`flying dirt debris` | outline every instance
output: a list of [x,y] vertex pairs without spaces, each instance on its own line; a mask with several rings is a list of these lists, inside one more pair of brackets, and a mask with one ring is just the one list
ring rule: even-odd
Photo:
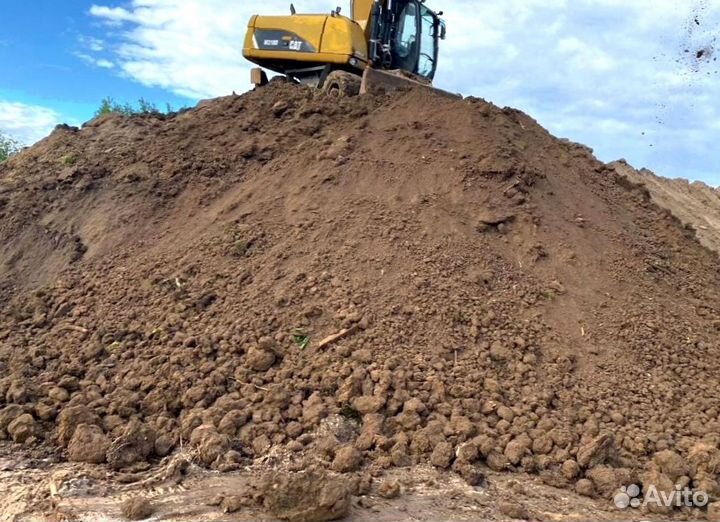
[[[291,16],[253,16],[249,24],[243,51],[244,56],[249,60],[272,71],[285,75],[292,80],[316,87],[335,97],[346,97],[377,90],[411,86],[431,86],[438,64],[440,40],[446,39],[446,27],[440,13],[433,12],[420,0],[353,0],[350,18],[343,16],[339,8],[328,15],[300,15],[291,5]],[[256,85],[264,85],[268,78],[262,69],[253,69],[251,80]]]
[[[422,87],[339,99],[318,95],[314,85],[272,82],[247,94],[215,99],[177,115],[100,116],[80,129],[65,126],[0,166],[0,435],[2,452],[0,512],[50,520],[135,511],[178,520],[257,519],[268,513],[285,520],[329,520],[351,512],[356,519],[427,520],[534,518],[627,519],[612,500],[620,488],[633,484],[673,491],[676,484],[718,496],[720,412],[720,278],[717,254],[699,244],[692,229],[653,202],[647,189],[598,161],[587,147],[554,138],[527,115],[474,98],[453,99]],[[677,514],[697,519],[701,512],[683,508]]]

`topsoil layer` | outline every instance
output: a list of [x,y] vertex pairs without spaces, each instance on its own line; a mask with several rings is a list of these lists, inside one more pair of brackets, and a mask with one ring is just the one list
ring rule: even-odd
[[456,471],[476,483],[483,468],[537,472],[550,484],[609,497],[621,486],[637,482],[669,491],[678,483],[717,495],[720,466],[720,278],[717,255],[698,244],[693,231],[651,201],[648,192],[595,159],[588,148],[552,137],[527,115],[476,99],[452,100],[421,90],[333,102],[301,86],[273,83],[261,91],[214,100],[173,116],[101,116],[80,129],[64,127],[0,167],[0,437],[43,451],[124,470],[147,467],[180,446],[196,447],[196,461],[215,469],[233,469],[255,458],[283,458],[295,470],[319,463],[337,472],[372,471],[424,462]]

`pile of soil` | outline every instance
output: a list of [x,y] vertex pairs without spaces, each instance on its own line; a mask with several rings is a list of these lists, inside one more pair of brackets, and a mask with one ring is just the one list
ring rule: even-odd
[[261,90],[202,103],[199,107],[170,117],[103,115],[80,129],[64,127],[0,167],[0,437],[33,448],[125,471],[144,469],[181,446],[192,447],[198,464],[226,471],[260,458],[297,470],[316,465],[340,473],[369,473],[426,462],[455,471],[471,483],[481,483],[483,469],[532,472],[555,485],[610,498],[620,486],[640,482],[671,490],[676,482],[717,495],[720,466],[720,278],[717,255],[699,245],[693,231],[652,202],[646,190],[595,159],[588,148],[552,137],[527,115],[477,99],[449,99],[421,89],[333,102],[302,86],[273,83]]
[[720,188],[714,188],[700,181],[690,181],[683,179],[670,179],[659,176],[647,169],[635,169],[624,160],[620,160],[611,164],[617,172],[635,183],[644,185],[657,205],[668,210],[680,220],[686,227],[694,229],[701,244],[714,251],[720,253]]

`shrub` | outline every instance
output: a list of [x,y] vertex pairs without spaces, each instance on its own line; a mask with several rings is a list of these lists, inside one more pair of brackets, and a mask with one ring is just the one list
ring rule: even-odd
[[11,138],[0,133],[0,162],[6,161],[10,156],[18,152],[21,147],[18,141]]
[[162,111],[154,103],[143,98],[138,99],[137,106],[127,103],[120,103],[116,101],[111,97],[107,97],[102,100],[100,105],[95,113],[95,117],[106,114],[115,113],[127,116],[154,114],[169,114],[175,112],[173,108],[170,104],[166,104],[166,110]]

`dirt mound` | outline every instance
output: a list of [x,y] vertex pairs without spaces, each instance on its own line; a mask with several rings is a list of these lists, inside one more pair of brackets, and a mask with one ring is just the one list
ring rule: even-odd
[[659,206],[668,210],[675,216],[687,227],[695,230],[698,238],[703,245],[716,252],[720,253],[720,189],[711,187],[701,182],[690,182],[684,179],[670,179],[661,177],[646,169],[636,170],[622,160],[611,164],[619,173],[635,183],[643,185],[649,192],[653,201]]
[[[593,157],[590,149],[552,137],[527,115],[477,99],[451,100],[421,90],[332,102],[301,86],[273,84],[258,92],[214,100],[171,118],[104,116],[79,129],[59,128],[47,139],[0,167],[0,298],[4,311],[0,319],[0,437],[19,437],[29,447],[65,448],[76,441],[93,440],[93,461],[106,444],[108,465],[131,473],[190,443],[201,465],[228,471],[260,458],[295,471],[318,465],[341,473],[379,472],[424,462],[455,471],[472,484],[482,484],[482,468],[538,473],[550,484],[608,496],[644,471],[697,488],[718,489],[716,468],[690,464],[699,447],[718,455],[720,399],[715,383],[720,375],[720,281],[716,256],[698,244],[693,234],[642,190]],[[688,466],[681,478],[662,467],[653,456],[669,450]]]

